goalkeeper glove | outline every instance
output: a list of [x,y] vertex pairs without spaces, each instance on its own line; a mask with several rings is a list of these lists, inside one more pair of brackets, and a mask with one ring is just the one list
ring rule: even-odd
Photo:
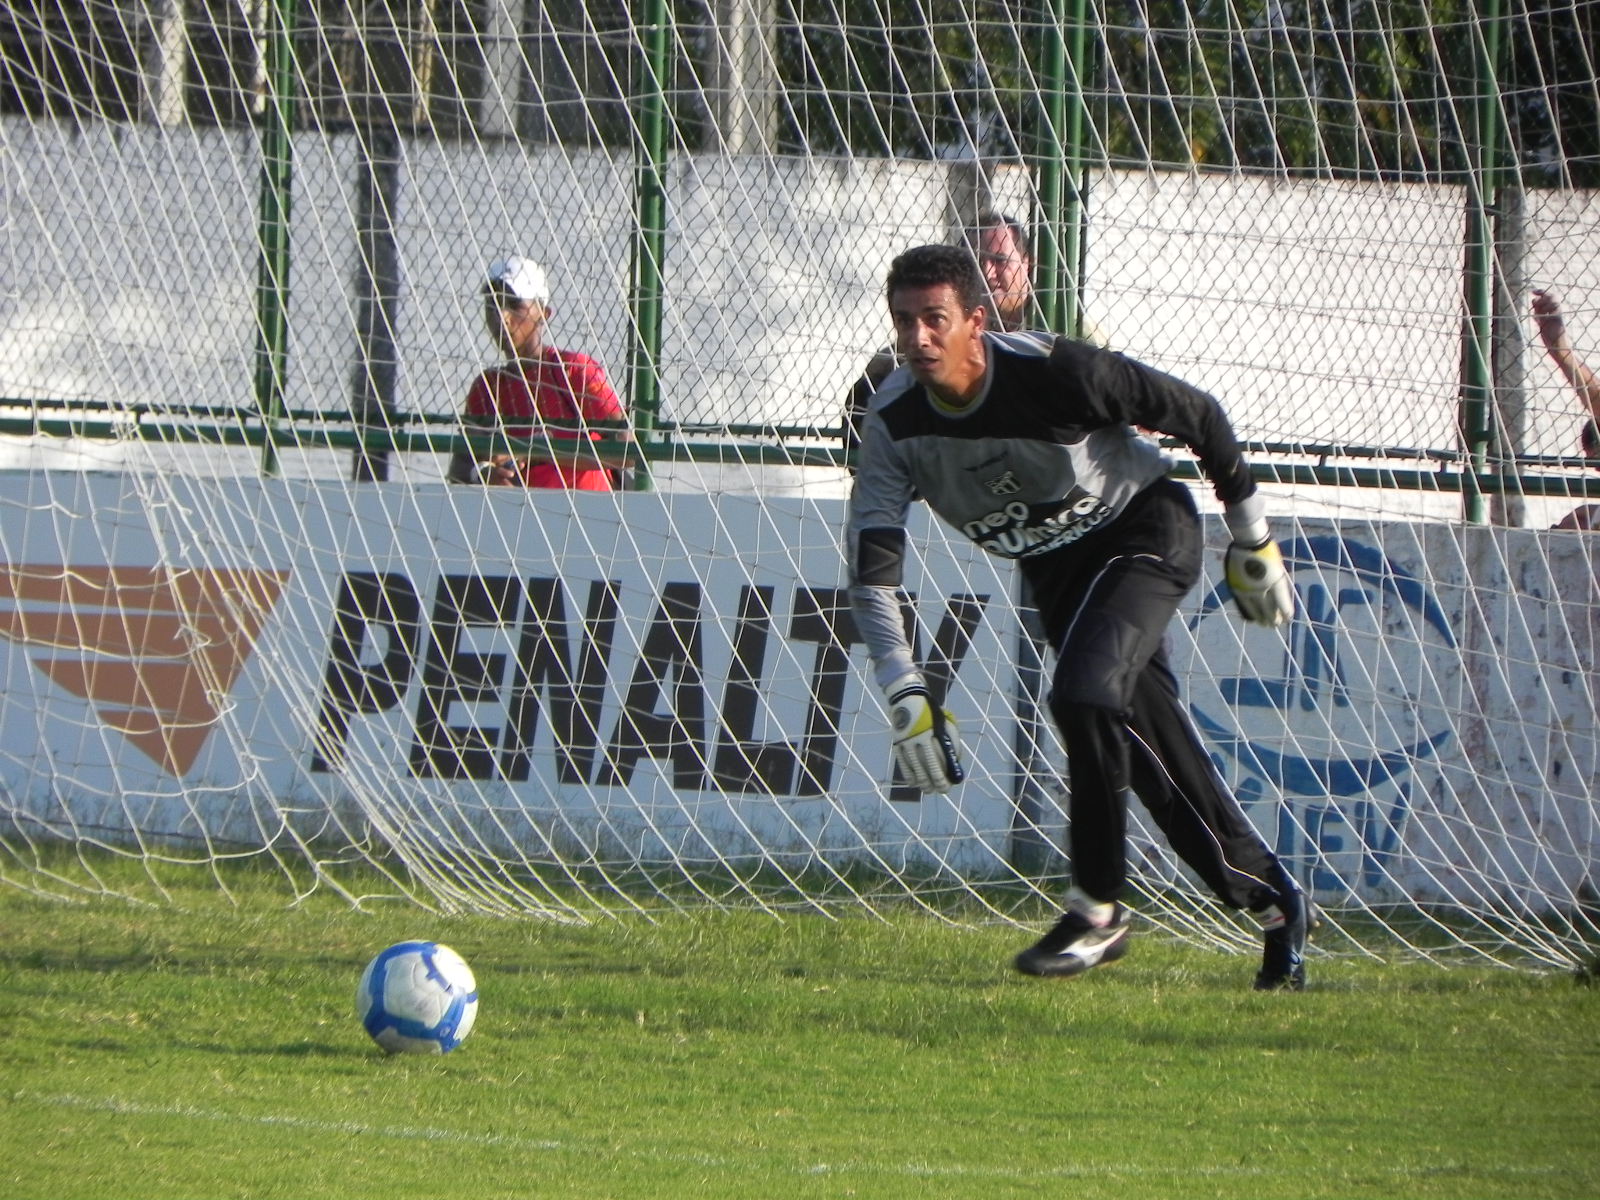
[[949,712],[932,704],[929,692],[919,675],[906,676],[883,689],[892,724],[894,755],[903,776],[923,792],[945,793],[965,778],[959,758],[959,740],[956,722]]
[[1257,544],[1247,544],[1236,540],[1228,548],[1224,561],[1226,581],[1241,615],[1248,621],[1271,627],[1279,626],[1293,616],[1295,608],[1294,590],[1286,572],[1279,547],[1269,536]]

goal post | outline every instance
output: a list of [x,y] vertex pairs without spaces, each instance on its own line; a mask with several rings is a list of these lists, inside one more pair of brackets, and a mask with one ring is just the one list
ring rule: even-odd
[[[882,712],[843,595],[844,395],[889,334],[881,283],[893,255],[1001,211],[1029,234],[1039,323],[1091,337],[1216,393],[1246,441],[1302,603],[1287,632],[1242,627],[1218,590],[1223,531],[1201,484],[1213,568],[1171,627],[1173,659],[1220,772],[1325,913],[1324,950],[1567,966],[1595,952],[1600,607],[1594,534],[1550,528],[1600,498],[1600,473],[1580,448],[1584,403],[1547,353],[1527,307],[1534,286],[1557,294],[1576,350],[1600,367],[1600,126],[1591,9],[1523,0],[1344,5],[1334,26],[1325,5],[962,1],[864,6],[796,0],[579,4],[576,0],[55,6],[26,0],[0,17],[0,314],[0,879],[63,898],[107,887],[96,857],[129,857],[150,875],[242,856],[276,863],[296,885],[401,895],[431,907],[574,919],[712,905],[1038,922],[1060,897],[1069,777],[1039,705],[1043,674],[1010,572],[922,514],[905,604],[920,656],[960,720],[973,778],[946,798],[895,787]],[[498,357],[484,327],[484,267],[511,253],[542,262],[552,287],[551,341],[597,360],[631,411],[623,488],[582,494],[448,483],[450,453],[505,436],[460,426],[468,385]],[[1258,935],[1205,897],[1132,804],[1139,911],[1178,937],[1243,949]]]

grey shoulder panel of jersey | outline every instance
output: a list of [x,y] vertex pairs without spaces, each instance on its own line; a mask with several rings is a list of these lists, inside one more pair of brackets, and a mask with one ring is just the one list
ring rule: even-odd
[[999,345],[1013,352],[1024,355],[1038,357],[1046,357],[1052,352],[1057,340],[1057,334],[1041,331],[1020,330],[1007,332],[991,331],[988,335]]

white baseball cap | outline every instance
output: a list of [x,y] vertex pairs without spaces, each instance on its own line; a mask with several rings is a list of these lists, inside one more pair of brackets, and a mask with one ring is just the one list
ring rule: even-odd
[[533,260],[519,256],[510,256],[492,261],[487,268],[487,286],[494,291],[502,292],[520,301],[533,302],[545,307],[549,306],[550,294],[546,272],[542,266]]

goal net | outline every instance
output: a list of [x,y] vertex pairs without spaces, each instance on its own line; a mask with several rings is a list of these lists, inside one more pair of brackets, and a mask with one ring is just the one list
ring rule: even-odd
[[[960,720],[971,777],[949,796],[921,796],[893,779],[885,719],[844,594],[845,396],[889,336],[881,284],[891,257],[916,243],[956,241],[993,212],[1015,220],[1033,283],[1025,323],[1099,341],[1217,394],[1247,444],[1301,603],[1285,632],[1242,626],[1214,567],[1169,631],[1190,711],[1242,805],[1322,908],[1323,951],[1566,966],[1592,958],[1597,932],[1596,783],[1600,776],[1600,536],[1577,529],[1600,498],[1599,451],[1579,438],[1594,395],[1564,362],[1600,361],[1600,127],[1595,6],[1527,0],[1376,4],[686,0],[215,0],[19,1],[0,22],[0,879],[53,897],[159,890],[169,874],[237,859],[270,862],[294,888],[567,921],[727,904],[841,915],[925,910],[952,921],[1046,922],[1064,887],[1068,772],[1041,705],[1047,670],[1009,571],[919,512],[904,607],[928,675]],[[596,425],[607,489],[483,487],[475,466],[500,450],[547,460],[571,437],[462,420],[469,386],[502,358],[484,319],[486,264],[515,254],[541,263],[549,283],[549,342],[599,363],[628,417]],[[1259,935],[1207,897],[1132,803],[1131,850],[1141,915],[1175,936],[1245,950]],[[1535,288],[1557,300],[1572,353],[1553,352],[1558,326],[1531,314]],[[1196,481],[1214,565],[1227,539],[1205,485]]]

